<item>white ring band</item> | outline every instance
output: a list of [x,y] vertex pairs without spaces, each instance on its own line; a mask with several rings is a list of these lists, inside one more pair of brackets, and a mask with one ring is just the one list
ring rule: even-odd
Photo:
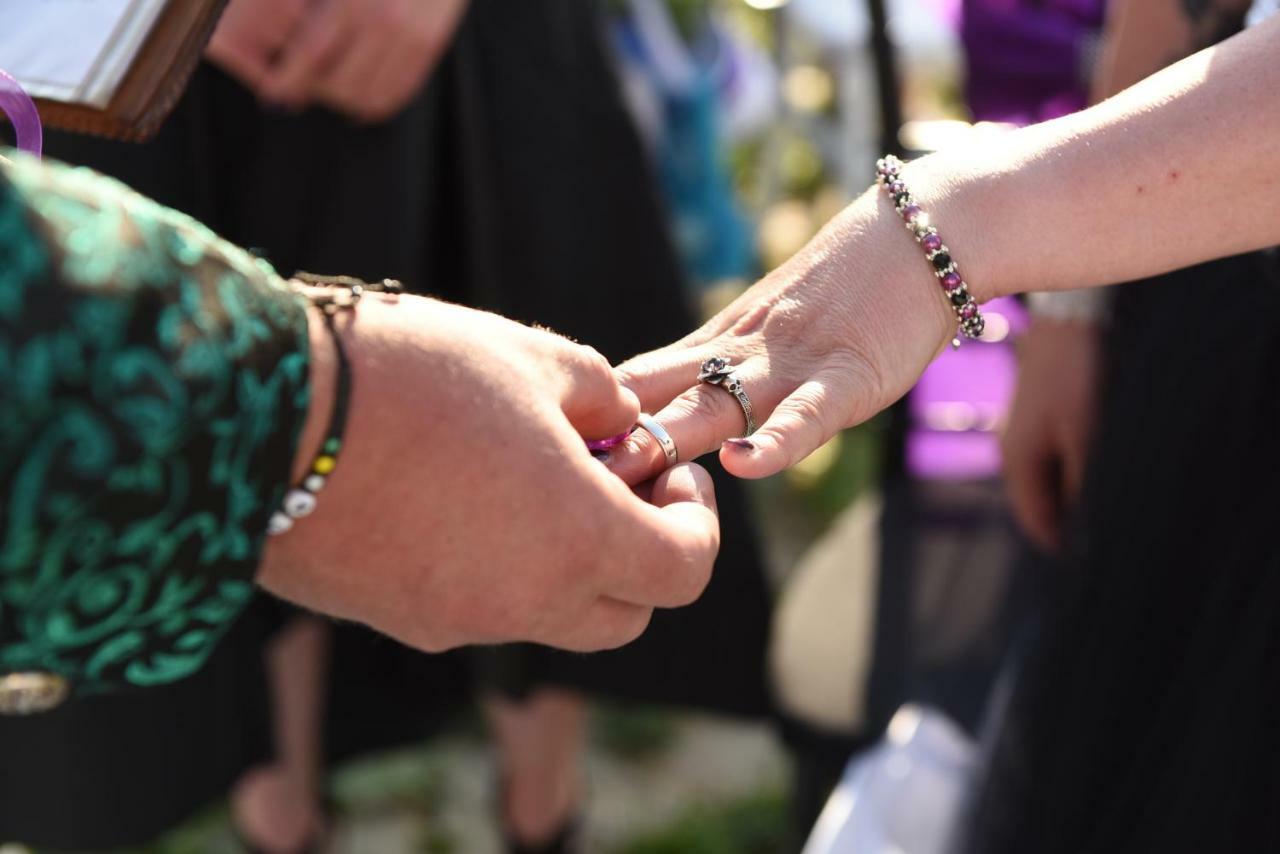
[[662,449],[669,467],[676,465],[678,461],[678,451],[674,440],[652,415],[645,413],[640,413],[637,419],[637,426],[642,428],[650,434]]

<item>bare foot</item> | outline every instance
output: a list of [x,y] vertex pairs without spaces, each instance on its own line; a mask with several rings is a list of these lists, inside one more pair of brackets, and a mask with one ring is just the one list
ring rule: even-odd
[[238,832],[247,843],[270,854],[294,854],[315,843],[326,831],[324,814],[315,795],[304,785],[291,779],[280,766],[268,765],[252,769],[242,776],[233,789],[231,796],[232,821]]

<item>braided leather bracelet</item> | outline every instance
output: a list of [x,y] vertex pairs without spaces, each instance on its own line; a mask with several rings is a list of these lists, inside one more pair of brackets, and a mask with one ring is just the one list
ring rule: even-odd
[[887,194],[904,222],[924,251],[958,320],[958,334],[952,341],[952,346],[959,348],[962,336],[972,339],[980,339],[985,328],[985,321],[977,303],[970,293],[947,247],[943,242],[936,228],[930,224],[928,216],[913,198],[901,176],[902,162],[894,155],[887,155],[876,162],[877,181]]
[[325,323],[334,343],[337,360],[335,397],[324,439],[307,473],[299,483],[287,492],[281,505],[269,519],[268,534],[274,536],[290,531],[296,521],[313,513],[318,504],[318,496],[336,467],[342,447],[349,409],[353,382],[349,359],[333,320],[339,311],[355,309],[364,293],[370,291],[398,294],[403,291],[399,281],[386,279],[379,283],[369,283],[350,277],[328,277],[299,272],[294,278],[305,285],[327,287],[321,295],[305,294],[311,303],[322,311]]

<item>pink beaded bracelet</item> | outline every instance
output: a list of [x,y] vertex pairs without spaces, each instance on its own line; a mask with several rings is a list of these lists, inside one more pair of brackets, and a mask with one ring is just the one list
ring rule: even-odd
[[973,339],[980,339],[986,326],[977,302],[970,293],[948,249],[922,209],[913,199],[901,176],[902,162],[892,154],[877,161],[877,181],[890,198],[897,211],[924,251],[958,319],[958,334],[952,341],[952,347],[960,347],[961,336]]

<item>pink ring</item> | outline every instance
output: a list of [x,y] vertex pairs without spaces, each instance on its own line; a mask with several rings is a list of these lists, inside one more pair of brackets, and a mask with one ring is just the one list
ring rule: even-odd
[[20,84],[9,74],[0,69],[0,110],[14,126],[17,148],[39,157],[42,152],[42,127],[39,113],[33,101]]

